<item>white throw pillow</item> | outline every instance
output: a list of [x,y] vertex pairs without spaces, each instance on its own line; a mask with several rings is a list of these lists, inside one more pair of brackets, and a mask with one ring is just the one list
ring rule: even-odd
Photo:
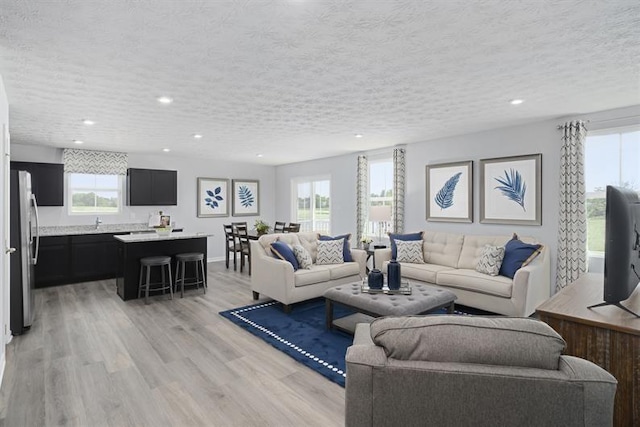
[[482,252],[475,269],[478,272],[494,276],[498,275],[505,253],[505,248],[502,246],[497,246],[485,245]]
[[293,245],[292,249],[300,268],[305,269],[311,269],[311,267],[313,262],[311,256],[307,250],[301,245]]
[[423,249],[423,240],[413,241],[408,241],[396,240],[397,253],[396,260],[399,262],[411,263],[424,264]]
[[321,241],[317,241],[317,246],[318,250],[317,254],[316,263],[317,265],[340,264],[344,263],[343,255],[344,239],[338,239],[340,240]]

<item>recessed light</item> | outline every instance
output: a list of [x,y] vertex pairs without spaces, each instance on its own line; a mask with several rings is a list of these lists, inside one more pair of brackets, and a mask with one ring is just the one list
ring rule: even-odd
[[85,119],[84,118],[83,123],[86,125],[90,126],[95,124],[95,122],[91,120],[87,119]]
[[514,99],[510,101],[510,104],[513,105],[519,105],[523,103],[525,101],[521,99]]
[[361,138],[364,136],[361,134],[355,134],[354,136],[357,138]]
[[157,101],[163,104],[171,104],[173,101],[174,100],[170,97],[166,96],[162,96],[157,98]]
[[74,140],[72,141],[76,144],[83,144],[84,141],[78,140]]
[[169,148],[165,148],[164,147],[163,152],[170,152],[170,149]]
[[204,136],[200,134],[194,134],[193,137],[195,139],[200,139]]
[[257,154],[258,159],[259,158],[262,158],[263,156],[263,154]]

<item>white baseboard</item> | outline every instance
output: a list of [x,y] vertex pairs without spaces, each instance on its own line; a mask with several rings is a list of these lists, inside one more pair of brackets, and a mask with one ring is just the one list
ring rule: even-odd
[[2,356],[0,359],[0,387],[2,384],[3,379],[6,363],[6,345],[3,354],[2,352]]
[[213,258],[207,258],[207,263],[222,261],[226,260],[225,259],[225,257],[215,257]]

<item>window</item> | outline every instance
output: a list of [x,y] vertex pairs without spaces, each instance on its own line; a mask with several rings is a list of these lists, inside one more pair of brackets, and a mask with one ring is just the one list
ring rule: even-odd
[[380,241],[385,234],[392,231],[391,217],[393,198],[393,162],[390,156],[384,158],[370,159],[369,164],[369,221],[366,234],[370,237]]
[[69,209],[69,214],[99,214],[120,213],[122,202],[121,180],[120,175],[105,175],[95,174],[67,173],[68,185]]
[[587,225],[587,247],[590,256],[601,256],[604,251],[605,237],[605,191],[607,184],[629,188],[640,192],[640,127],[621,129],[612,129],[595,132],[589,132],[585,142],[585,178]]
[[301,224],[300,231],[318,231],[323,233],[330,234],[331,217],[330,200],[330,178],[324,177],[318,177],[316,178],[307,178],[294,180],[292,185],[293,215],[292,213],[293,221]]

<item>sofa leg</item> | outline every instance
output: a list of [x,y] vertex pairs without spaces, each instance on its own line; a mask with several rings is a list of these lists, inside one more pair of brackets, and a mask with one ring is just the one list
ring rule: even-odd
[[285,314],[290,314],[292,310],[292,305],[288,304],[283,304],[283,310]]
[[259,298],[259,293],[255,291],[252,291],[253,295],[253,300],[258,300]]

